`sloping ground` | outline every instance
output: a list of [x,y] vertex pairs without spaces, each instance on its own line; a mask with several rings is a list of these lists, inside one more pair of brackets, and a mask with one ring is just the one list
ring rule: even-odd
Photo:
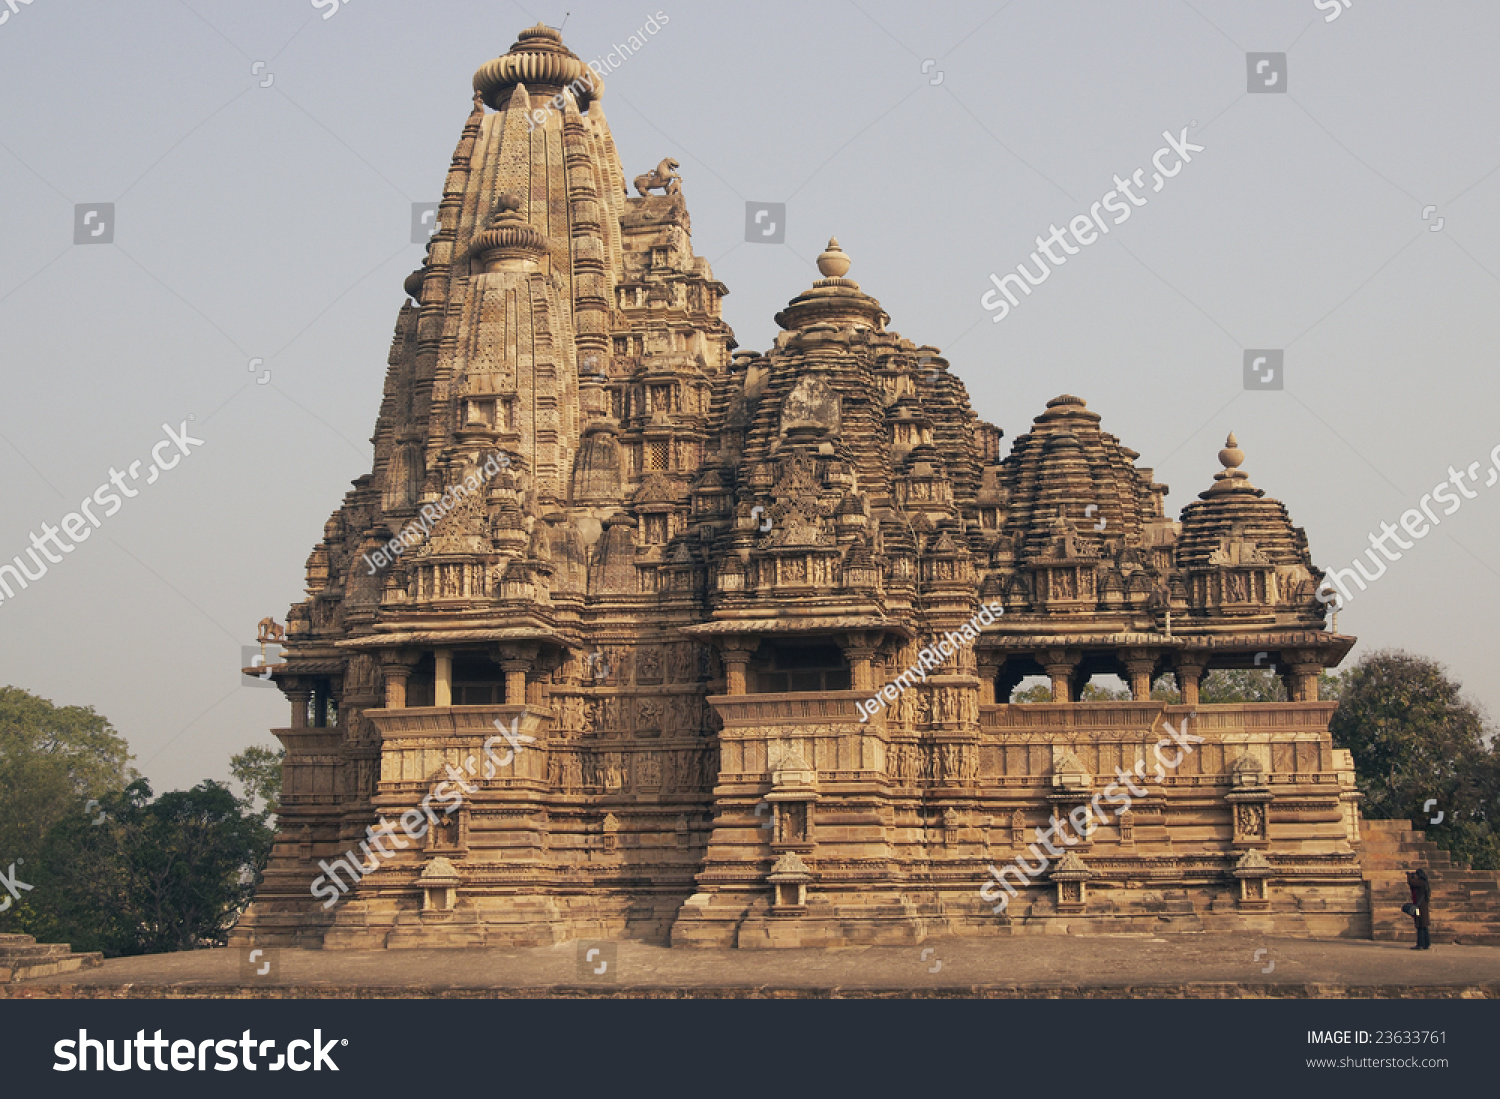
[[1414,922],[1399,909],[1411,899],[1405,877],[1407,870],[1426,867],[1432,884],[1431,938],[1434,943],[1500,946],[1500,872],[1477,871],[1458,863],[1406,820],[1363,820],[1360,864],[1366,881],[1371,911],[1372,938],[1378,941],[1402,941],[1415,944]]
[[70,974],[82,970],[103,965],[103,955],[99,953],[73,953],[68,944],[38,944],[33,936],[22,934],[0,934],[0,983],[50,976]]

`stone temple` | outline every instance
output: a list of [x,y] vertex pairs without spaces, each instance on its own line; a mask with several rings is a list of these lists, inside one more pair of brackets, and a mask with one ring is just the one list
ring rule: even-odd
[[[1332,745],[1317,676],[1343,659],[1355,639],[1329,631],[1306,538],[1281,504],[1252,483],[1236,441],[1203,460],[1202,492],[1174,520],[1163,507],[1167,489],[1077,396],[1057,396],[1002,456],[1002,431],[980,420],[940,351],[897,336],[879,302],[846,276],[851,260],[831,241],[814,280],[774,318],[782,330],[765,353],[740,350],[719,313],[727,290],[692,248],[688,212],[672,159],[628,185],[601,104],[603,85],[549,27],[536,26],[478,72],[424,265],[406,280],[374,436],[374,468],[356,480],[307,561],[307,599],[291,608],[275,681],[291,702],[278,839],[257,898],[236,929],[236,941],[338,948],[520,945],[627,936],[688,947],[911,943],[933,935],[1241,928],[1313,935],[1372,934],[1352,760]],[[1013,895],[997,915],[993,871],[1025,855],[1039,828],[1089,802],[1183,722],[1203,742]],[[1286,684],[1286,703],[1199,705],[1199,684],[1209,669],[1271,667]],[[1080,701],[1093,676],[1120,676],[1134,700]],[[1015,687],[1035,675],[1051,681],[1051,702],[1010,703]],[[1183,704],[1151,700],[1153,683],[1173,676]]]

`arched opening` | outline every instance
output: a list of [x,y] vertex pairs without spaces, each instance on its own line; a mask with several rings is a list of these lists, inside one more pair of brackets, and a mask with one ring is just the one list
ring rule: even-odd
[[1112,673],[1101,673],[1092,675],[1079,694],[1078,700],[1084,702],[1129,701],[1132,697],[1130,687],[1119,675]]
[[1010,689],[1005,697],[1007,703],[1036,703],[1052,701],[1052,688],[1050,678],[1044,675],[1028,675],[1021,679]]

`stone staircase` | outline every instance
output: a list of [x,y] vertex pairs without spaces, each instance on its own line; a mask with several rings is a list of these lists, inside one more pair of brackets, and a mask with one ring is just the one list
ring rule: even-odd
[[1432,941],[1470,945],[1500,945],[1500,873],[1474,870],[1452,861],[1451,857],[1406,820],[1363,820],[1360,863],[1370,905],[1372,940],[1416,942],[1412,920],[1399,909],[1411,900],[1405,877],[1407,870],[1425,866],[1432,885]]
[[71,973],[82,969],[98,967],[103,964],[103,953],[74,953],[68,944],[38,944],[32,935],[13,934],[0,934],[0,984],[31,978]]

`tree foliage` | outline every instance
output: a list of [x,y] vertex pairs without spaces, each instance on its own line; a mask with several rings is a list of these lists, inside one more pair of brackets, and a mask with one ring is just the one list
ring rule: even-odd
[[262,746],[253,746],[230,758],[230,770],[234,779],[240,783],[244,791],[243,806],[256,812],[263,823],[267,823],[278,813],[282,779],[282,765],[285,754],[284,750],[275,750]]
[[24,931],[44,942],[68,942],[79,950],[100,950],[112,955],[178,950],[223,943],[228,929],[250,899],[258,872],[268,857],[273,835],[268,823],[279,799],[280,755],[265,748],[251,749],[232,760],[230,767],[247,792],[243,802],[225,785],[210,781],[157,797],[129,765],[128,745],[102,716],[89,707],[60,707],[16,687],[0,689],[0,871],[15,867],[15,881],[28,885],[0,916],[0,932]]
[[0,687],[0,867],[21,859],[34,860],[49,829],[67,817],[83,817],[86,803],[122,788],[135,777],[127,744],[106,719],[89,707],[59,707],[18,687]]
[[70,817],[52,826],[29,880],[35,889],[25,896],[20,923],[41,941],[68,941],[77,949],[100,950],[112,955],[164,952],[224,944],[227,932],[252,895],[256,869],[269,850],[272,834],[256,814],[249,813],[228,787],[213,781],[153,798],[149,783],[142,778],[102,800],[106,817],[97,824],[85,817]]
[[[1408,819],[1461,860],[1482,868],[1500,869],[1500,845],[1495,841],[1500,820],[1500,757],[1495,750],[1494,733],[1482,708],[1462,694],[1461,684],[1450,678],[1439,663],[1397,649],[1368,653],[1345,677],[1344,691],[1330,727],[1336,745],[1349,749],[1354,757],[1364,816],[1376,819]],[[1442,810],[1444,820],[1435,826],[1430,819]]]

